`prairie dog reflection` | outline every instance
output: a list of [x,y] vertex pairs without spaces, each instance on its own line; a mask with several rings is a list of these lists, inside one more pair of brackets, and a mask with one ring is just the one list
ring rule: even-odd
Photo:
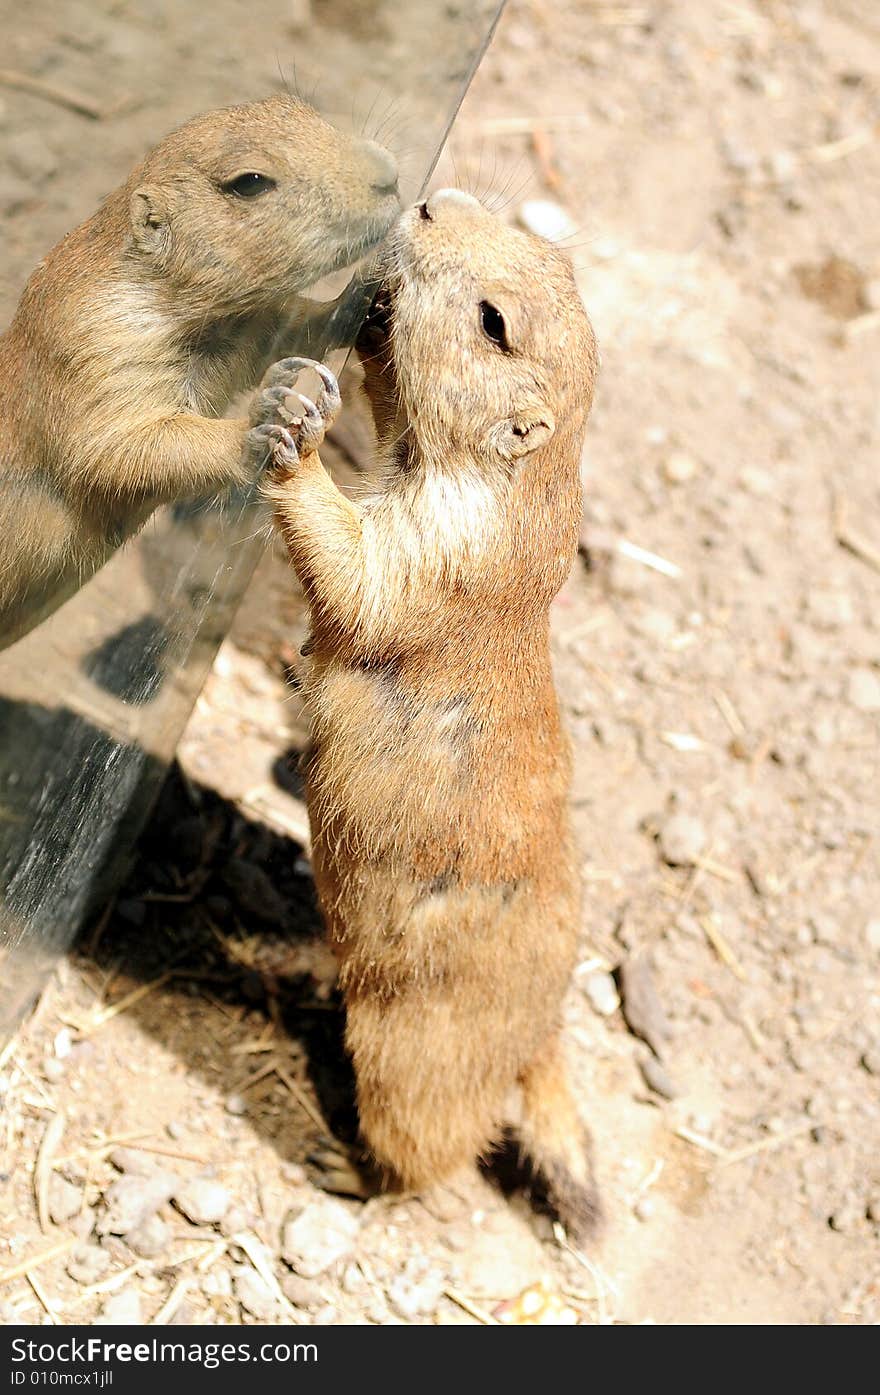
[[0,344],[0,645],[23,634],[96,569],[162,502],[224,488],[248,477],[242,449],[249,421],[218,419],[235,394],[259,382],[294,297],[321,277],[356,260],[380,239],[398,211],[395,161],[380,145],[340,134],[309,107],[288,95],[201,115],[165,138],[96,213],[47,254],[28,282],[11,325]]

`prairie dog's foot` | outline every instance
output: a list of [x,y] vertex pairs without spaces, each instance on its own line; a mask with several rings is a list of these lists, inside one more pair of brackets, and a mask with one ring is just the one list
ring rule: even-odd
[[381,1191],[380,1180],[366,1158],[355,1150],[349,1150],[335,1140],[328,1140],[327,1144],[316,1148],[309,1155],[308,1161],[313,1172],[315,1184],[321,1189],[331,1193],[365,1200]]
[[[303,458],[317,451],[340,408],[341,398],[336,377],[325,365],[305,358],[288,358],[273,365],[256,395],[251,410],[251,428],[247,437],[248,449],[257,467],[274,466],[285,472],[293,470]],[[315,401],[295,390],[293,385],[305,370],[315,372],[322,386]]]

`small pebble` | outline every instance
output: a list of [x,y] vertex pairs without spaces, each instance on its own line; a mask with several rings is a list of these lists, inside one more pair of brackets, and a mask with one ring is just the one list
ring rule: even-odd
[[620,1000],[615,982],[611,974],[602,972],[592,972],[586,978],[583,984],[583,990],[593,1008],[599,1015],[607,1017],[612,1015],[620,1006]]
[[849,626],[854,621],[854,610],[851,596],[843,588],[815,587],[807,594],[806,611],[807,618],[817,629],[833,631]]
[[738,478],[740,485],[749,493],[758,498],[765,498],[771,496],[774,492],[776,485],[773,474],[759,466],[746,465],[740,472]]
[[185,1182],[174,1194],[173,1201],[180,1211],[195,1225],[211,1225],[220,1222],[231,1205],[232,1198],[228,1190],[219,1183],[206,1178],[194,1177]]
[[633,1209],[636,1218],[644,1222],[650,1220],[654,1215],[656,1211],[656,1204],[652,1198],[648,1196],[643,1196],[638,1199]]
[[281,1250],[283,1261],[304,1278],[316,1278],[350,1254],[359,1228],[359,1218],[341,1203],[330,1197],[321,1197],[284,1224]]
[[179,1186],[179,1178],[171,1173],[160,1172],[151,1177],[124,1176],[112,1183],[103,1196],[105,1210],[98,1220],[97,1229],[99,1234],[125,1235],[137,1229],[165,1203],[169,1200]]
[[829,1225],[835,1232],[844,1233],[852,1231],[858,1224],[861,1219],[861,1215],[858,1207],[850,1199],[840,1205],[829,1217]]
[[245,1115],[247,1111],[247,1102],[243,1095],[234,1093],[226,1097],[224,1108],[228,1114],[238,1117]]
[[652,1055],[639,1062],[641,1072],[647,1084],[655,1093],[668,1100],[673,1100],[678,1096],[678,1090],[662,1063]]
[[624,960],[618,973],[622,1011],[627,1024],[632,1032],[646,1042],[657,1056],[662,1056],[664,1044],[672,1035],[671,1028],[653,982],[649,960],[646,955],[642,954]]
[[254,1269],[248,1266],[237,1266],[234,1272],[232,1283],[234,1297],[246,1312],[259,1320],[266,1321],[277,1315],[277,1304],[275,1296],[260,1274]]
[[702,824],[694,817],[685,813],[677,813],[666,819],[659,832],[659,843],[662,856],[667,863],[674,866],[692,866],[706,847],[706,833]]
[[139,1325],[143,1323],[143,1318],[141,1300],[139,1294],[134,1290],[125,1290],[111,1296],[104,1305],[99,1315],[95,1320],[95,1325]]
[[405,1272],[397,1276],[388,1286],[386,1291],[389,1305],[398,1316],[407,1321],[435,1313],[444,1285],[443,1275],[438,1273],[427,1273],[418,1278],[411,1276],[413,1266],[408,1266],[409,1273]]
[[854,670],[850,675],[847,686],[847,698],[850,704],[858,710],[868,713],[880,712],[880,673],[868,668],[860,668]]
[[209,1297],[225,1298],[232,1296],[232,1278],[227,1269],[215,1265],[203,1279],[201,1285],[202,1292]]
[[727,167],[733,172],[740,175],[746,175],[752,173],[758,166],[758,155],[754,150],[730,137],[724,135],[719,142],[722,159]]
[[151,1177],[164,1170],[161,1162],[157,1161],[156,1156],[141,1150],[123,1147],[119,1147],[113,1150],[109,1156],[109,1160],[116,1169],[125,1174],[142,1177]]
[[61,1225],[70,1220],[80,1212],[83,1199],[82,1190],[55,1172],[51,1177],[48,1196],[49,1214],[54,1224]]
[[699,472],[699,465],[695,458],[683,451],[675,451],[664,460],[662,468],[664,477],[671,483],[676,484],[686,483],[696,477]]
[[89,1285],[97,1282],[105,1276],[111,1264],[111,1256],[103,1249],[97,1245],[89,1243],[83,1243],[74,1247],[67,1261],[66,1268],[70,1277],[80,1284]]
[[518,210],[518,218],[523,227],[534,234],[555,243],[574,234],[577,226],[565,209],[560,205],[551,200],[537,199],[525,201]]
[[293,1305],[307,1312],[313,1312],[326,1303],[326,1297],[322,1285],[318,1280],[305,1278],[298,1274],[289,1273],[283,1278],[281,1286],[285,1296]]
[[229,1237],[241,1232],[253,1229],[256,1222],[256,1215],[247,1208],[237,1204],[230,1207],[221,1219],[219,1228],[222,1234]]
[[772,179],[778,184],[785,184],[790,183],[798,172],[798,161],[791,151],[784,149],[778,149],[770,155],[767,161],[768,170]]
[[646,606],[633,612],[629,619],[631,625],[639,634],[661,646],[668,644],[676,634],[678,627],[674,616],[656,606]]
[[171,1229],[158,1215],[149,1216],[140,1226],[125,1235],[126,1244],[140,1257],[150,1259],[157,1257],[167,1246],[171,1238]]
[[367,1287],[367,1282],[357,1264],[348,1264],[341,1279],[343,1291],[349,1294],[359,1294],[364,1292]]

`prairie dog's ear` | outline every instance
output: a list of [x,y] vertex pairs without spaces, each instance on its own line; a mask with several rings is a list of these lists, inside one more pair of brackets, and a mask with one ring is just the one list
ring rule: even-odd
[[552,413],[545,408],[532,413],[520,414],[499,424],[498,433],[498,446],[502,455],[511,460],[518,459],[531,453],[550,440],[555,430],[555,421]]
[[147,252],[157,254],[163,252],[167,246],[169,238],[169,229],[167,204],[162,191],[155,186],[143,185],[132,194],[130,202],[130,214],[134,240],[138,247]]

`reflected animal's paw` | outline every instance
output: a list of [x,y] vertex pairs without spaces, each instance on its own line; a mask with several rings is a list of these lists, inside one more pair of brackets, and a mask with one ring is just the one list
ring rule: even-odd
[[[317,451],[340,408],[341,400],[336,376],[323,364],[304,358],[289,358],[272,365],[252,405],[247,445],[252,458],[259,468],[275,466],[288,472],[297,466],[303,457]],[[315,401],[294,389],[294,385],[304,371],[311,371],[319,378],[321,386]]]

